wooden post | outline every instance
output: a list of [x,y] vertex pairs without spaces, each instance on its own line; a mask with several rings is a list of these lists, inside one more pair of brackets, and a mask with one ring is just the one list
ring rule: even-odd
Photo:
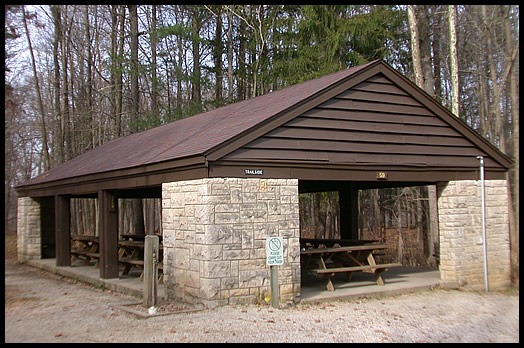
[[56,259],[56,266],[71,266],[70,227],[70,196],[58,195],[55,198],[55,237]]
[[143,294],[143,303],[146,308],[150,307],[154,307],[157,302],[156,300],[157,296],[157,277],[158,271],[159,249],[159,240],[158,236],[148,235],[145,237],[144,254],[144,271]]
[[345,186],[339,190],[340,219],[340,239],[358,239],[358,189],[354,188],[350,186]]
[[118,260],[118,197],[109,191],[99,191],[98,195],[99,203],[99,221],[100,255],[100,277],[106,279],[119,277]]

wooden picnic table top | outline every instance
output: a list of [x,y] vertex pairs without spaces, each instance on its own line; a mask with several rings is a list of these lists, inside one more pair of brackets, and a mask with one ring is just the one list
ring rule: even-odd
[[[149,236],[146,234],[120,234],[120,237],[124,239],[131,239],[134,241],[144,241],[146,236]],[[153,234],[150,236],[156,236],[160,238],[158,239],[162,239],[162,235],[160,234]]]
[[123,240],[119,240],[118,243],[119,246],[124,246],[133,247],[144,248],[145,244],[144,241],[133,241]]
[[348,239],[327,239],[305,238],[300,238],[300,243],[303,244],[307,243],[314,244],[333,244],[337,243],[341,245],[341,246],[360,245],[365,244],[376,243],[379,241],[377,240],[370,240]]
[[[129,247],[144,248],[145,246],[145,242],[143,241],[133,241],[123,240],[119,240],[117,244],[121,247]],[[162,242],[161,244],[160,242],[159,247],[162,248],[163,246]]]
[[365,244],[367,245],[344,246],[340,247],[322,248],[313,248],[300,250],[302,255],[313,254],[323,254],[327,253],[346,252],[376,250],[387,249],[387,246],[383,244]]
[[85,235],[77,235],[79,236],[75,236],[71,237],[71,240],[76,241],[97,242],[99,241],[99,236]]

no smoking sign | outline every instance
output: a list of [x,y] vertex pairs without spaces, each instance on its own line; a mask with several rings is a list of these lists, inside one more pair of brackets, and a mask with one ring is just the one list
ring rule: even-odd
[[266,264],[270,266],[283,265],[283,241],[281,237],[270,237],[266,239]]

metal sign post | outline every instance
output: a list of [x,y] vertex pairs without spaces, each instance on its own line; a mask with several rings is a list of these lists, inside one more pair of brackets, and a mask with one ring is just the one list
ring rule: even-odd
[[279,307],[279,293],[278,274],[278,270],[277,266],[283,264],[283,241],[281,237],[270,237],[266,239],[266,264],[270,266],[271,284],[271,303],[272,307],[278,309]]
[[488,277],[487,254],[487,248],[486,233],[485,210],[485,184],[484,161],[483,156],[476,156],[480,161],[480,169],[481,191],[481,205],[482,227],[483,242],[484,264],[484,269],[485,291],[487,292],[489,291],[488,284]]

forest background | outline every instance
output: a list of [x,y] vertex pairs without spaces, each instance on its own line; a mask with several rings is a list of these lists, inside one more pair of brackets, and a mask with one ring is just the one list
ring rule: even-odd
[[[519,5],[137,5],[65,5],[41,6],[5,5],[5,213],[6,231],[16,229],[16,194],[13,187],[43,172],[115,138],[137,132],[373,60],[382,59],[413,81],[514,161],[509,177],[511,211],[510,215],[513,277],[518,279],[519,189]],[[385,232],[389,227],[397,228],[400,240],[401,229],[431,224],[431,188],[399,188],[387,190],[367,190],[360,193],[361,229]],[[321,229],[325,236],[335,235],[338,223],[338,197],[329,192],[311,196],[301,196],[301,225]],[[159,230],[159,201],[122,200],[120,209],[125,230]],[[96,228],[96,200],[72,201],[72,229],[77,233]],[[431,233],[424,233],[427,257],[432,256]]]

